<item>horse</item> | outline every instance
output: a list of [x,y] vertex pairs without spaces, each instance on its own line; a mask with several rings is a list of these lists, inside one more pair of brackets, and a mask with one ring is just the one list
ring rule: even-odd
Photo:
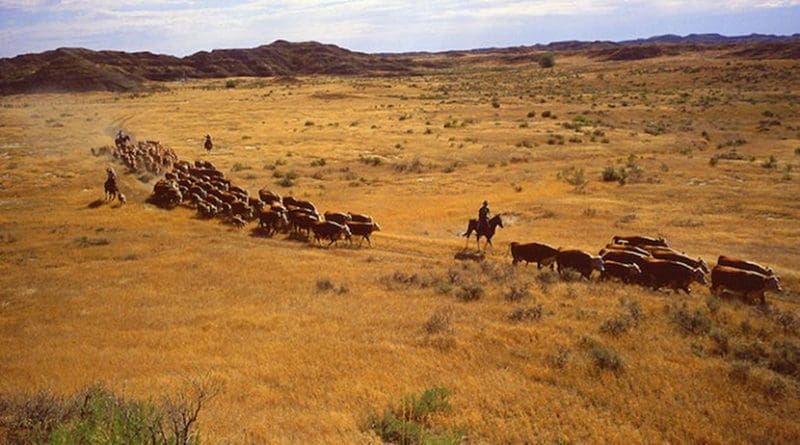
[[116,180],[110,178],[105,181],[104,185],[105,193],[105,200],[111,202],[116,198],[120,196],[121,194],[118,187]]
[[467,237],[467,244],[468,246],[469,238],[474,230],[476,234],[476,240],[479,252],[480,250],[480,237],[482,236],[487,239],[487,245],[493,245],[491,240],[495,233],[497,226],[503,228],[503,222],[500,214],[497,214],[488,221],[488,227],[481,227],[479,231],[478,219],[470,219],[468,225],[467,231],[462,236]]
[[213,144],[210,136],[208,134],[205,139],[204,148],[209,152],[212,150],[213,146]]

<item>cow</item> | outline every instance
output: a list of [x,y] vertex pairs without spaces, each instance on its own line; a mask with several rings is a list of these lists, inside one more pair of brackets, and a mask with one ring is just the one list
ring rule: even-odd
[[677,294],[679,290],[683,290],[689,295],[691,291],[690,284],[695,281],[702,284],[707,284],[705,276],[700,268],[693,268],[685,264],[668,260],[652,259],[647,259],[640,267],[642,271],[643,281],[655,290],[668,286]]
[[716,265],[711,273],[712,284],[711,290],[714,295],[719,295],[726,290],[752,300],[757,296],[762,304],[766,304],[764,292],[769,291],[782,292],[778,277],[773,275],[769,276],[757,272],[726,266]]
[[616,278],[619,279],[625,283],[635,283],[640,282],[642,273],[640,267],[636,264],[627,264],[609,260],[604,260],[603,264],[604,270],[601,275],[601,280],[608,280],[612,278]]
[[607,244],[599,253],[601,257],[606,251],[612,250],[616,250],[629,251],[643,255],[650,256],[649,251],[643,248],[627,244]]
[[348,213],[350,216],[350,220],[354,222],[360,222],[369,223],[373,222],[373,218],[369,215],[349,212]]
[[635,246],[658,246],[669,247],[667,241],[663,237],[659,238],[656,238],[644,236],[614,236],[612,239],[613,244],[623,244],[623,243]]
[[765,267],[757,263],[726,256],[719,256],[717,263],[717,265],[725,266],[745,270],[756,272],[766,276],[773,276],[774,272],[771,268]]
[[579,250],[560,250],[556,257],[557,266],[559,274],[562,274],[564,270],[569,269],[577,270],[584,278],[589,279],[593,270],[604,272],[603,259],[599,257],[593,256],[586,252]]
[[315,241],[320,241],[323,239],[329,240],[328,246],[329,246],[343,237],[350,242],[352,238],[350,230],[347,225],[342,225],[329,221],[314,221],[310,228],[314,234]]
[[343,225],[352,220],[350,214],[339,212],[331,212],[325,211],[324,216],[325,220],[335,222]]
[[268,204],[275,202],[280,203],[284,203],[280,195],[267,189],[259,189],[258,193],[261,200]]
[[510,245],[510,251],[513,259],[511,263],[515,265],[521,261],[525,261],[526,265],[532,262],[537,262],[537,269],[541,269],[543,265],[546,266],[554,267],[556,257],[560,251],[548,245],[539,243],[531,243],[521,244],[513,241]]
[[266,232],[267,236],[271,236],[289,225],[286,213],[272,210],[261,211],[259,215],[259,227]]
[[614,261],[625,264],[635,264],[642,268],[644,262],[647,260],[648,256],[631,251],[623,250],[608,250],[602,254],[603,261],[604,260]]
[[683,263],[693,268],[700,268],[705,273],[709,273],[709,269],[705,261],[701,258],[693,259],[683,254],[675,252],[673,249],[654,249],[649,252],[653,258],[662,259]]
[[232,225],[238,229],[242,228],[246,225],[246,221],[241,217],[237,215],[235,215],[230,218],[228,222]]
[[378,223],[375,222],[371,223],[355,222],[347,221],[344,225],[349,228],[352,235],[357,236],[361,236],[364,240],[365,238],[371,247],[370,235],[375,231],[380,231],[381,229]]

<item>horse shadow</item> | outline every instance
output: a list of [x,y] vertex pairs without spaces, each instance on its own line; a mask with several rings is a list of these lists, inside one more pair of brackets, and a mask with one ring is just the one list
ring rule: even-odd
[[98,208],[106,204],[106,200],[102,199],[96,199],[88,204],[86,208],[94,209]]

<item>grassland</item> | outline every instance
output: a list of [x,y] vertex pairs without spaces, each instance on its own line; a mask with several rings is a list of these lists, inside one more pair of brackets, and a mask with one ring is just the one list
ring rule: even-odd
[[[453,410],[432,420],[441,427],[466,428],[469,443],[768,443],[798,443],[800,402],[800,66],[797,62],[724,59],[704,53],[633,62],[599,62],[579,56],[560,57],[551,71],[534,65],[466,65],[461,69],[408,78],[233,79],[166,84],[165,92],[141,95],[98,93],[0,97],[0,394],[15,395],[46,389],[66,395],[98,383],[126,396],[146,400],[176,390],[186,378],[203,377],[224,388],[199,416],[205,443],[380,443],[365,425],[370,413],[429,387],[449,388]],[[314,201],[320,209],[373,214],[383,227],[370,247],[319,248],[279,236],[267,240],[216,222],[197,219],[189,208],[163,211],[145,203],[153,185],[123,173],[121,183],[128,205],[88,206],[101,196],[107,158],[92,156],[90,148],[109,144],[120,127],[141,139],[157,139],[187,160],[208,159],[252,191],[265,187]],[[537,241],[596,252],[615,234],[662,235],[675,247],[713,263],[719,254],[748,258],[774,267],[786,292],[769,296],[767,308],[716,299],[698,285],[690,297],[612,283],[564,281],[534,267],[510,266],[509,241]],[[484,264],[462,263],[451,258],[465,244],[460,235],[484,198],[505,220]],[[607,166],[627,171],[626,185],[600,180]],[[217,147],[208,155],[201,148],[203,135],[212,133]],[[274,184],[288,175],[295,178],[290,188]],[[464,301],[476,287],[481,298]]]

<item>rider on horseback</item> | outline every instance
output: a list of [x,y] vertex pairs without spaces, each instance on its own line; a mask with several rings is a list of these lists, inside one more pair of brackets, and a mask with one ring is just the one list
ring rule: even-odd
[[489,226],[489,218],[490,210],[488,206],[488,201],[483,201],[483,205],[478,212],[478,228],[479,234],[481,230],[487,230]]
[[107,177],[107,181],[116,183],[117,177],[117,175],[113,167],[109,167],[106,169]]
[[213,143],[209,134],[208,133],[205,137],[204,148],[209,152],[211,151],[213,147]]

